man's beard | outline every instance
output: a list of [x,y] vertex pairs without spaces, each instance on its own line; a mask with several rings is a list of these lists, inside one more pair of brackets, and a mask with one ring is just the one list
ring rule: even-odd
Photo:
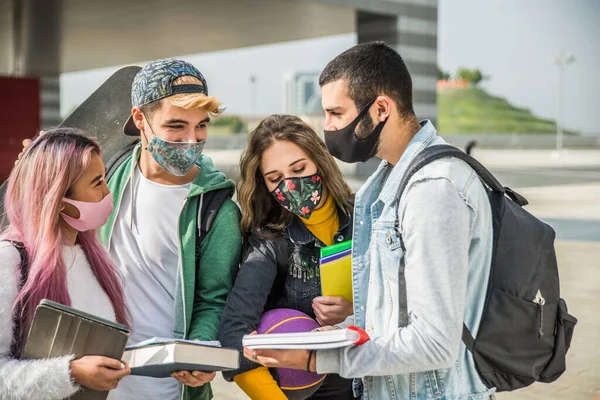
[[[355,131],[355,135],[358,140],[364,140],[374,132],[375,126],[373,122],[369,113],[366,113],[357,127]],[[381,137],[381,135],[377,140],[374,147],[368,157],[373,157],[378,153]]]

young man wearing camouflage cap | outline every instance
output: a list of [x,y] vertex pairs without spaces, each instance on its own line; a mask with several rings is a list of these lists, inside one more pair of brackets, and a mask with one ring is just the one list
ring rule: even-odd
[[[233,190],[234,184],[215,168],[209,158],[202,155],[210,116],[220,114],[220,103],[209,94],[205,79],[195,67],[181,60],[165,59],[151,62],[136,75],[132,87],[132,112],[124,128],[125,134],[141,138],[130,157],[117,167],[108,184],[113,194],[115,207],[107,223],[100,231],[101,240],[124,275],[124,291],[133,322],[130,344],[154,337],[169,337],[204,340],[215,340],[221,314],[237,272],[241,246],[238,208],[230,198],[226,198],[218,210],[211,229],[198,240],[198,226],[203,216],[198,215],[203,203],[216,191]],[[120,399],[210,399],[212,395],[209,383],[216,374],[197,371],[183,371],[172,374],[182,385],[175,380],[131,376],[123,380],[110,397]]]

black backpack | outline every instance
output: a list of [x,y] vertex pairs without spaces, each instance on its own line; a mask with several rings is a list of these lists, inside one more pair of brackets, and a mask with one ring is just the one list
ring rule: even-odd
[[[503,187],[488,170],[472,157],[449,145],[436,145],[424,149],[411,163],[399,186],[399,193],[403,193],[411,177],[424,166],[440,158],[453,157],[463,160],[472,167],[487,188],[493,218],[493,249],[490,276],[483,313],[476,339],[463,323],[462,341],[472,354],[480,379],[489,388],[496,388],[498,392],[515,390],[530,385],[536,381],[548,383],[557,379],[566,369],[565,357],[569,348],[577,319],[568,313],[566,303],[560,296],[558,269],[554,246],[555,232],[551,227],[536,218],[522,208],[529,203],[525,198],[508,188]],[[408,316],[403,259],[399,269],[400,328],[408,325]]]

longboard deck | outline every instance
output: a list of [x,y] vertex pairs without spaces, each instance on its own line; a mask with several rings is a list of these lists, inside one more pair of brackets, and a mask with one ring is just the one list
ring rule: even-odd
[[133,142],[136,138],[125,135],[122,130],[125,123],[131,112],[131,87],[134,77],[141,68],[136,66],[130,66],[119,69],[112,75],[78,107],[61,123],[58,127],[70,127],[82,129],[98,141],[103,153],[103,160],[105,164],[116,151]]

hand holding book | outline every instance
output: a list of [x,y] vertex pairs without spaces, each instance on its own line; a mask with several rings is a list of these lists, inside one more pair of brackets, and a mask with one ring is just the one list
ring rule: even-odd
[[316,357],[312,357],[309,364],[309,359],[311,350],[269,350],[265,349],[261,350],[252,350],[247,347],[244,347],[244,355],[247,359],[260,364],[268,368],[285,368],[302,370],[306,370],[312,372],[316,372]]
[[355,326],[349,326],[348,328],[342,329],[324,329],[320,331],[285,333],[252,334],[243,336],[242,345],[252,350],[265,349],[315,350],[332,349],[362,345],[370,339],[367,333],[362,329]]
[[216,376],[216,372],[189,371],[179,371],[171,373],[171,376],[183,384],[187,386],[194,387],[199,387],[214,380]]
[[313,302],[312,307],[316,317],[317,322],[322,326],[336,325],[346,320],[348,316],[353,314],[353,307],[351,303],[343,297],[339,296],[321,296],[313,298]]
[[125,348],[123,359],[127,361],[131,367],[131,374],[161,378],[170,376],[189,386],[200,386],[214,379],[213,372],[238,368],[238,351],[234,349],[222,348],[219,342],[205,342],[165,338],[153,338]]
[[131,373],[131,370],[125,362],[102,356],[83,356],[85,357],[70,361],[71,378],[81,385],[97,391],[108,391],[116,388],[120,380]]
[[120,361],[129,335],[129,329],[124,326],[49,300],[43,299],[38,306],[21,355],[22,359],[39,359],[71,355],[75,356],[75,360],[70,363],[72,378],[83,387],[69,399],[102,400],[107,398],[109,390],[115,388],[120,379],[131,372],[127,364]]
[[269,368],[287,368],[314,371],[316,370],[316,357],[310,357],[311,351],[322,349],[331,349],[362,345],[370,339],[365,331],[355,326],[351,326],[345,329],[335,329],[315,332],[303,333],[258,334],[245,335],[243,339],[244,355],[247,359],[261,364]]

